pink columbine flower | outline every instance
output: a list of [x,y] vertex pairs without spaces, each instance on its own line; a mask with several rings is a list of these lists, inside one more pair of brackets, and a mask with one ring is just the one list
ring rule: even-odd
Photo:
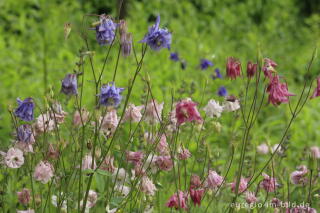
[[82,160],[82,170],[92,170],[96,169],[96,164],[95,159],[92,163],[93,158],[92,160],[92,155],[90,154],[88,154],[84,156]]
[[141,182],[141,191],[146,194],[149,195],[153,196],[154,195],[156,190],[157,190],[155,186],[152,181],[153,180],[150,180],[147,176],[143,176]]
[[190,189],[190,195],[191,199],[194,204],[195,205],[201,206],[199,205],[201,205],[201,201],[203,197],[204,193],[204,189]]
[[245,194],[245,198],[247,203],[249,204],[253,204],[257,202],[258,199],[257,198],[253,192],[247,191]]
[[44,184],[48,183],[50,181],[54,174],[54,169],[52,165],[49,162],[45,161],[40,161],[38,165],[36,166],[33,177],[34,175],[35,180],[39,181]]
[[125,114],[123,118],[123,122],[124,121],[139,122],[141,120],[142,116],[141,111],[144,107],[145,106],[136,106],[133,104],[129,104],[125,112]]
[[318,77],[317,80],[317,86],[314,91],[314,92],[310,98],[311,99],[315,98],[319,96],[320,96],[320,77]]
[[264,144],[259,144],[261,145],[257,146],[257,152],[261,154],[268,154],[269,150],[269,148],[267,144],[266,143],[262,143]]
[[256,62],[255,64],[250,61],[247,63],[247,77],[250,78],[254,77],[255,74],[257,70],[257,66],[258,66]]
[[227,60],[226,69],[226,73],[229,78],[233,80],[237,78],[239,76],[241,76],[241,65],[240,61],[232,57],[229,57]]
[[306,166],[302,165],[297,168],[298,170],[291,173],[290,178],[292,183],[297,185],[298,184],[303,184],[303,185],[307,183],[307,178],[305,176],[308,172],[308,170]]
[[87,204],[86,204],[88,208],[90,208],[94,207],[97,201],[98,197],[97,191],[96,193],[94,190],[89,190],[88,195]]
[[276,178],[272,177],[271,177],[268,175],[264,173],[262,175],[264,178],[260,184],[260,186],[268,192],[274,192],[279,185],[277,182]]
[[114,162],[114,157],[110,156],[106,156],[100,168],[103,170],[105,170],[111,173],[113,173],[115,169]]
[[177,104],[176,108],[176,112],[177,124],[180,125],[186,122],[196,121],[201,122],[202,122],[202,118],[201,118],[200,114],[197,109],[197,103],[193,102],[190,98],[182,100]]
[[24,189],[21,190],[23,191],[17,192],[18,201],[23,205],[27,205],[30,202],[31,194],[29,189],[24,188]]
[[55,118],[53,114],[54,113],[47,112],[46,113],[40,114],[36,120],[35,126],[36,132],[37,134],[45,132],[49,132],[54,130],[58,124],[58,122],[55,122]]
[[278,75],[276,75],[270,77],[270,82],[267,88],[267,92],[269,93],[268,102],[271,103],[276,106],[281,104],[282,103],[287,103],[289,100],[288,96],[293,96],[295,95],[289,92],[288,93],[288,88],[286,83],[281,83]]
[[181,191],[177,191],[179,192],[171,196],[166,204],[167,207],[171,208],[175,208],[176,210],[180,208],[187,210],[187,194]]
[[180,148],[178,151],[178,158],[181,160],[185,160],[191,157],[191,154],[189,150],[185,148]]
[[81,115],[80,112],[78,110],[74,113],[73,120],[73,124],[76,126],[81,126],[81,125],[86,123],[89,119],[89,112],[87,110],[83,109],[81,109]]
[[155,158],[157,159],[156,160],[155,162],[159,169],[166,171],[170,171],[172,169],[173,165],[173,161],[172,161],[170,156],[159,156]]
[[223,177],[217,174],[219,173],[215,172],[217,171],[209,170],[209,173],[207,178],[204,184],[206,188],[207,187],[213,189],[215,189],[220,186],[223,182]]
[[111,110],[107,112],[105,116],[100,118],[101,129],[105,134],[109,135],[113,134],[116,129],[117,126],[119,122],[117,115],[117,113],[115,109],[111,109]]
[[264,61],[264,65],[262,69],[264,73],[264,74],[266,77],[271,78],[272,76],[272,72],[274,72],[277,65],[275,62],[268,58],[265,58]]
[[168,149],[168,145],[165,134],[163,134],[160,139],[157,146],[157,151],[158,151],[160,155],[168,155],[169,151]]
[[141,151],[134,152],[130,151],[127,151],[126,153],[126,157],[127,161],[132,163],[136,164],[140,163],[144,156],[143,152]]
[[310,149],[312,157],[316,159],[320,159],[320,147],[316,146],[312,146]]
[[53,144],[49,144],[47,155],[48,157],[54,159],[58,159],[60,154],[59,152],[60,151],[56,149]]
[[[247,178],[245,178],[241,177],[240,180],[239,186],[238,189],[238,193],[243,193],[245,190],[246,192],[246,190],[248,186],[248,182]],[[237,181],[233,181],[235,182],[231,183],[231,190],[235,193],[236,191]]]
[[145,109],[145,120],[150,123],[157,123],[161,121],[162,112],[164,103],[163,102],[159,104],[156,100],[151,100],[147,105]]
[[4,158],[4,162],[7,167],[12,168],[20,168],[24,163],[24,158],[23,153],[20,149],[11,147],[7,152],[7,153],[2,152],[1,155],[3,155]]
[[192,174],[191,178],[190,179],[190,188],[193,189],[199,188],[201,185],[201,180],[199,176],[195,174]]

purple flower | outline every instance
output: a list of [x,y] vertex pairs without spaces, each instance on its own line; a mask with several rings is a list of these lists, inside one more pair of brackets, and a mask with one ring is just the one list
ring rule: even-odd
[[31,126],[27,124],[26,124],[19,126],[17,130],[17,141],[27,143],[33,143],[35,139],[34,138]]
[[219,68],[216,68],[215,71],[215,73],[211,75],[211,77],[213,80],[218,79],[216,78],[222,79],[222,75]]
[[221,96],[227,96],[228,93],[227,92],[226,88],[223,86],[221,86],[218,90],[218,95]]
[[100,16],[100,23],[97,27],[96,25],[96,38],[98,42],[100,45],[104,45],[108,44],[110,45],[113,41],[115,37],[115,31],[117,27],[117,24],[113,22],[110,18],[106,17],[104,14]]
[[100,97],[100,104],[106,106],[112,106],[117,107],[120,103],[122,98],[121,94],[124,89],[124,88],[116,88],[113,82],[110,84],[104,85],[101,87],[101,91],[99,95]]
[[62,83],[61,93],[62,92],[67,95],[76,95],[77,93],[77,75],[75,74],[67,74],[63,80]]
[[179,61],[179,57],[178,53],[173,52],[171,53],[170,54],[170,59],[173,61]]
[[213,63],[210,61],[206,59],[201,59],[200,66],[201,70],[206,70],[208,67],[213,66]]
[[165,27],[164,29],[160,28],[159,29],[160,19],[160,15],[159,15],[156,20],[156,23],[151,27],[149,27],[149,31],[148,32],[145,36],[140,42],[141,43],[147,43],[150,47],[152,49],[156,51],[157,51],[163,48],[167,48],[170,49],[171,41],[171,34]]
[[21,119],[22,120],[26,121],[30,121],[34,120],[34,109],[35,105],[32,98],[27,98],[23,101],[21,101],[18,97],[17,100],[18,106],[15,111],[15,115]]

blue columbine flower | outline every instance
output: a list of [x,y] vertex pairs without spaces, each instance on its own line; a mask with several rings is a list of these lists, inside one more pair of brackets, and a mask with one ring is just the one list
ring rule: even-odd
[[100,18],[100,23],[97,27],[96,25],[96,38],[98,42],[100,45],[111,44],[113,41],[115,37],[115,31],[117,27],[117,24],[113,22],[109,17],[108,19],[105,15],[101,15]]
[[110,84],[104,85],[101,87],[101,91],[99,95],[100,97],[100,104],[106,106],[112,106],[117,107],[120,103],[122,98],[121,94],[124,89],[124,88],[116,88],[113,82]]
[[171,53],[170,54],[170,59],[173,61],[179,61],[180,60],[179,57],[178,53],[173,52]]
[[23,101],[21,101],[18,97],[17,100],[18,105],[17,109],[15,111],[15,115],[21,119],[22,120],[26,121],[30,121],[34,120],[34,109],[35,105],[32,98],[27,98]]
[[213,66],[213,63],[210,61],[206,59],[201,59],[200,66],[201,70],[206,70],[209,66]]
[[160,28],[159,29],[160,20],[160,16],[158,16],[156,20],[156,23],[151,27],[149,27],[149,31],[148,32],[145,36],[140,42],[143,43],[147,43],[150,47],[152,49],[157,51],[163,48],[167,48],[170,49],[171,41],[171,34],[165,27],[164,29]]
[[24,125],[19,126],[17,130],[17,141],[26,143],[30,143],[34,142],[34,139],[32,130],[31,126],[27,124],[22,124]]
[[227,92],[226,88],[223,86],[221,86],[218,90],[218,95],[221,96],[227,96],[228,93]]
[[211,75],[211,77],[213,80],[218,79],[216,78],[222,79],[222,75],[219,68],[216,68],[215,71],[215,73]]
[[61,92],[62,92],[67,95],[76,95],[78,93],[77,90],[77,75],[75,74],[67,74],[63,80],[62,83]]

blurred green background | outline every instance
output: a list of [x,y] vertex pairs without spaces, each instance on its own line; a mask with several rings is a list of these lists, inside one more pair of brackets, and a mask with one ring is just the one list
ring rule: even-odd
[[[152,80],[152,87],[158,100],[170,101],[171,89],[175,91],[177,99],[181,97],[192,96],[194,100],[200,102],[203,85],[207,81],[208,85],[205,91],[205,101],[211,98],[223,100],[216,95],[217,88],[223,85],[227,87],[229,94],[238,94],[240,86],[228,80],[212,80],[210,76],[216,68],[220,68],[224,74],[226,58],[232,56],[239,58],[245,68],[247,60],[256,60],[258,49],[262,52],[263,56],[271,58],[278,63],[278,71],[287,81],[291,92],[298,94],[301,89],[305,78],[306,67],[320,34],[320,2],[315,0],[300,1],[296,0],[192,0],[124,0],[120,18],[127,19],[129,31],[132,32],[137,49],[140,49],[137,42],[142,39],[149,26],[152,25],[157,14],[161,14],[161,25],[167,27],[173,34],[172,47],[171,51],[177,52],[187,63],[187,70],[182,70],[179,63],[172,62],[169,58],[170,51],[148,52],[142,71],[149,74]],[[6,148],[12,137],[12,126],[8,110],[8,106],[16,107],[15,98],[34,97],[37,103],[42,103],[44,95],[51,86],[55,93],[59,93],[61,79],[68,73],[72,72],[78,59],[79,50],[85,46],[79,35],[83,14],[108,14],[117,17],[119,1],[83,0],[0,0],[0,132],[1,148]],[[290,132],[291,147],[300,151],[304,146],[319,144],[320,132],[319,127],[320,121],[320,99],[310,100]],[[276,144],[290,114],[287,105],[276,107],[266,104],[254,136],[257,143],[268,140]],[[126,86],[128,79],[134,73],[135,65],[134,57],[120,60],[116,83],[120,86]],[[97,69],[101,68],[107,47],[100,47],[95,41],[95,32],[88,32],[91,49],[96,52],[94,59]],[[103,77],[103,83],[111,81],[117,51],[115,47],[107,66],[106,73]],[[139,79],[134,90],[132,101],[139,105],[144,86]],[[214,67],[203,72],[198,67],[201,58],[206,58],[213,61]],[[90,89],[91,83],[89,78],[86,83],[89,89],[85,91],[88,104],[94,99],[95,93]],[[72,23],[72,29],[69,40],[64,39],[64,23]],[[311,71],[314,78],[319,72],[319,60],[318,56]],[[87,24],[97,20],[93,18],[87,18]]]

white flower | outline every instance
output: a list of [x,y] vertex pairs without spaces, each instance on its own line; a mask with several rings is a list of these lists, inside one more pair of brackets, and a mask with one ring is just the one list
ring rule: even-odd
[[220,105],[219,102],[214,101],[216,100],[210,99],[208,103],[203,109],[206,113],[207,116],[211,118],[215,116],[216,117],[220,117],[222,112],[223,112],[223,106]]
[[4,163],[10,168],[20,168],[24,163],[24,159],[23,152],[19,149],[15,148],[11,148],[6,152],[8,153],[2,153],[2,154],[4,157]]
[[225,101],[223,106],[223,110],[229,112],[235,111],[239,109],[240,109],[240,104],[238,100],[236,99],[233,101]]
[[141,191],[148,195],[149,195],[153,196],[156,190],[157,190],[155,186],[152,181],[153,180],[150,180],[147,176],[143,176],[142,178],[141,185]]
[[[58,207],[58,203],[58,197],[56,195],[52,195],[51,200],[52,205],[56,207]],[[61,208],[61,209],[66,211],[67,209],[67,202],[68,201],[64,200],[63,199],[62,204],[60,204],[59,205],[61,205]],[[61,196],[62,198],[63,194],[62,192],[60,198]],[[61,200],[59,201],[61,202]]]
[[130,191],[130,187],[126,186],[122,184],[118,184],[118,182],[115,186],[115,190],[120,193],[124,196],[127,196],[128,195]]
[[[276,151],[276,149],[278,154],[282,154],[284,151],[281,145],[279,146],[280,145],[278,144],[276,144],[272,147],[271,152],[274,153]],[[279,147],[278,150],[277,149],[277,147],[280,146]]]
[[128,175],[124,168],[117,168],[117,170],[116,168],[112,174],[113,179],[120,182],[126,181],[128,179]]

